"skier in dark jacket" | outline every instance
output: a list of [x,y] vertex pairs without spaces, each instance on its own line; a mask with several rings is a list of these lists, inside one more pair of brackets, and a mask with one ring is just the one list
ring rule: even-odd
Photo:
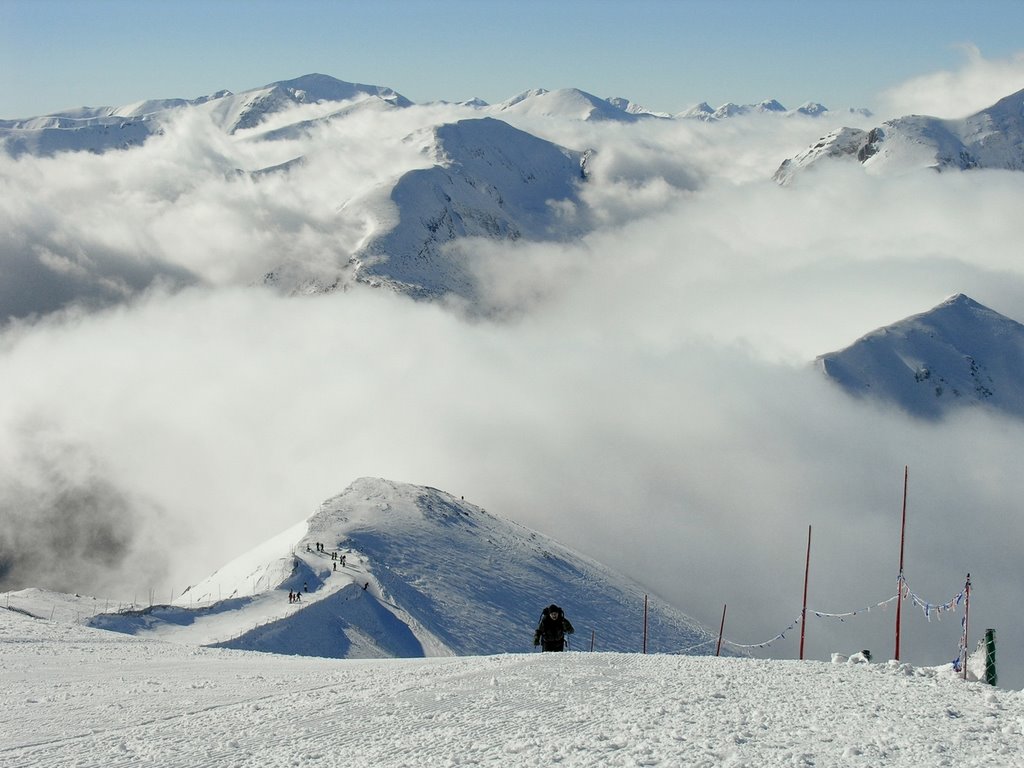
[[543,651],[564,651],[566,643],[565,635],[574,633],[574,629],[569,620],[565,618],[564,613],[559,606],[553,604],[545,608],[534,635],[534,646],[540,645]]

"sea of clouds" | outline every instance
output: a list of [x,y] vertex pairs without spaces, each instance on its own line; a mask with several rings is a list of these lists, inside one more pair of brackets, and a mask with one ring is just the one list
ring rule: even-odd
[[[727,636],[742,644],[770,640],[799,614],[808,532],[812,526],[810,608],[838,614],[875,605],[869,616],[808,620],[808,657],[872,647],[880,658],[892,655],[893,612],[876,606],[895,593],[905,466],[910,472],[905,572],[913,590],[930,602],[943,604],[973,578],[972,627],[995,626],[1007,648],[1024,643],[1020,448],[1024,424],[973,411],[937,424],[844,396],[815,369],[813,359],[959,292],[1024,322],[1024,269],[1019,260],[1024,174],[990,171],[874,177],[852,163],[816,169],[784,188],[770,181],[778,165],[839,124],[872,127],[880,119],[837,115],[823,120],[752,116],[711,125],[681,120],[619,125],[520,119],[513,124],[569,148],[595,150],[582,199],[594,231],[571,244],[468,242],[454,252],[479,276],[482,313],[454,303],[421,303],[358,284],[329,295],[285,296],[263,285],[263,275],[290,263],[334,273],[388,216],[386,192],[401,173],[435,162],[423,149],[429,126],[474,116],[466,107],[429,105],[402,110],[362,110],[291,137],[266,142],[255,131],[230,137],[197,114],[186,115],[139,149],[0,159],[0,316],[7,317],[0,340],[0,590],[36,586],[119,597],[179,593],[233,557],[313,513],[319,503],[364,474],[435,486],[544,532],[628,574],[711,627],[728,604]],[[886,95],[894,115],[911,101],[950,118],[984,107],[1024,85],[1022,59],[994,62],[972,54],[961,69],[894,86]],[[906,619],[905,659],[935,665],[956,655],[962,614],[930,616],[915,608]],[[980,103],[975,83],[998,71],[1002,90]],[[1024,663],[1007,658],[1005,684],[1024,685]],[[795,631],[763,653],[793,657]],[[286,171],[260,173],[302,157]]]

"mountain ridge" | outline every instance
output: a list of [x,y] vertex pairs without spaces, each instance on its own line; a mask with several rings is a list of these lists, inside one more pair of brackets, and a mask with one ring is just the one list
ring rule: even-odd
[[782,163],[772,177],[782,185],[792,182],[796,175],[826,159],[852,159],[874,173],[888,173],[929,168],[937,171],[987,168],[1024,171],[1024,89],[1001,99],[991,106],[962,119],[944,119],[930,116],[910,115],[887,121],[869,130],[844,127],[830,132],[807,149]]
[[[572,643],[618,651],[639,650],[644,612],[648,612],[651,651],[673,652],[699,644],[707,654],[712,648],[710,633],[692,619],[619,574],[549,538],[438,489],[375,478],[359,478],[340,494],[325,501],[312,516],[233,560],[174,599],[174,604],[119,614],[100,614],[89,621],[90,626],[176,642],[290,654],[358,658],[476,655],[527,650],[540,610],[552,601],[561,604],[578,631]],[[287,602],[285,591],[300,595],[298,603]]]

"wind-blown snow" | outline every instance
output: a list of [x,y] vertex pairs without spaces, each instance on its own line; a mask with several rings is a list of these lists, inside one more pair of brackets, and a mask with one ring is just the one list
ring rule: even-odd
[[1024,765],[1024,695],[954,678],[951,673],[899,664],[791,662],[614,653],[512,654],[449,659],[343,661],[179,646],[0,611],[0,763],[9,768],[48,768],[62,766],[197,768],[201,766],[349,766],[353,768],[472,765],[489,766],[781,766],[994,767]]

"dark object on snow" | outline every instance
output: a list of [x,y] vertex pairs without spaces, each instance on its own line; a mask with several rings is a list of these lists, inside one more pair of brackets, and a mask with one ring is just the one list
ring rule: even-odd
[[861,651],[861,653],[865,658],[869,663],[872,659],[871,651],[866,649]]
[[574,633],[574,629],[569,620],[565,618],[563,610],[555,604],[550,604],[543,612],[534,635],[534,646],[541,646],[544,652],[560,652],[565,650],[566,644],[565,635]]

